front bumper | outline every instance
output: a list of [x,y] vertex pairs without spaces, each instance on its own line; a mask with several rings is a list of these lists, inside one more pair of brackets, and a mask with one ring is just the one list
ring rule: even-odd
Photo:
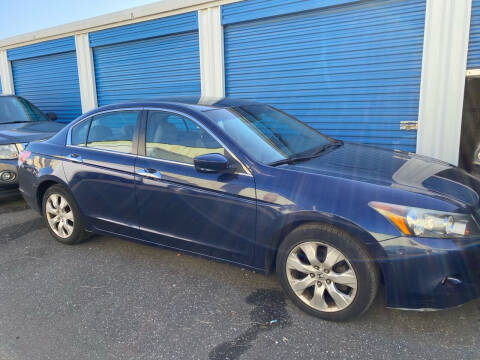
[[[0,160],[0,198],[8,197],[13,195],[18,194],[18,179],[17,160]],[[1,178],[1,173],[7,172],[11,175],[11,179],[7,181],[3,181]]]
[[415,309],[427,309],[431,310],[455,307],[480,296],[480,239],[464,240],[417,238],[401,237],[380,242],[386,254],[385,258],[379,260],[385,282],[387,306],[392,308]]

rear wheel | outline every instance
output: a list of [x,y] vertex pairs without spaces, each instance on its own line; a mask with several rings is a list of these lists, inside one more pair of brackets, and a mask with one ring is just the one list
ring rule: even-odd
[[44,220],[52,236],[58,241],[65,244],[74,244],[82,242],[87,238],[81,218],[76,204],[74,200],[66,190],[60,185],[55,185],[47,189],[46,193],[44,194],[42,207]]
[[277,273],[284,289],[293,301],[303,310],[315,316],[328,320],[342,321],[361,315],[369,308],[377,293],[378,289],[379,276],[378,271],[367,250],[361,242],[347,233],[329,225],[317,224],[308,224],[293,230],[286,238],[280,246],[277,257]]

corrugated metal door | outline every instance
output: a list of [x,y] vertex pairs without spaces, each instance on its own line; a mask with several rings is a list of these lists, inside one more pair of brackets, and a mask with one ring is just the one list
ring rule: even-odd
[[8,57],[11,62],[15,94],[26,98],[45,112],[56,112],[59,121],[68,122],[79,116],[82,112],[74,38],[70,37],[57,40],[49,41],[14,49],[8,50]]
[[[417,121],[418,111],[426,0],[377,0],[367,1],[327,0],[322,2],[309,0],[303,2],[274,0],[270,1],[249,0],[224,6],[222,10],[225,44],[226,94],[232,97],[253,99],[270,103],[329,135],[336,138],[415,152],[417,131],[400,131],[400,121]],[[275,17],[252,19],[256,16],[268,16],[268,12],[279,14]],[[284,15],[296,9],[305,11]],[[311,7],[333,5],[315,10]]]
[[199,95],[201,91],[198,36],[198,26],[196,12],[184,14],[101,31],[90,34],[90,43],[93,48],[98,102],[99,106],[116,102],[172,95]]
[[480,68],[480,0],[473,0],[472,6],[471,19],[470,35],[469,46],[468,58],[467,69]]

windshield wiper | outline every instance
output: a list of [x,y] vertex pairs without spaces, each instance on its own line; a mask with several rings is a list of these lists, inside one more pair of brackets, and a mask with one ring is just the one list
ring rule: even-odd
[[309,154],[310,156],[315,157],[322,153],[323,153],[330,149],[337,148],[343,146],[344,142],[340,140],[336,140],[336,141],[326,144],[317,148],[313,152]]
[[285,164],[294,164],[298,162],[305,161],[316,157],[330,149],[334,148],[338,148],[344,144],[342,140],[337,140],[337,141],[320,146],[313,151],[308,153],[309,154],[302,153],[290,156],[284,159],[273,162],[268,165],[272,166],[277,166]]

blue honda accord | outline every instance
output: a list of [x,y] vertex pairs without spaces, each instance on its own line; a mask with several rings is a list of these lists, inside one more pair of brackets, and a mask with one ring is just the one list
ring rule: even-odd
[[30,143],[19,157],[20,190],[30,206],[41,213],[52,236],[64,244],[77,244],[93,234],[106,234],[210,257],[265,272],[275,271],[284,290],[295,304],[306,312],[327,320],[345,320],[364,313],[370,306],[382,285],[388,307],[408,309],[440,309],[459,305],[480,296],[480,182],[456,167],[433,159],[412,154],[334,140],[269,105],[232,99],[184,98],[180,97],[104,106],[82,116],[47,141]]

